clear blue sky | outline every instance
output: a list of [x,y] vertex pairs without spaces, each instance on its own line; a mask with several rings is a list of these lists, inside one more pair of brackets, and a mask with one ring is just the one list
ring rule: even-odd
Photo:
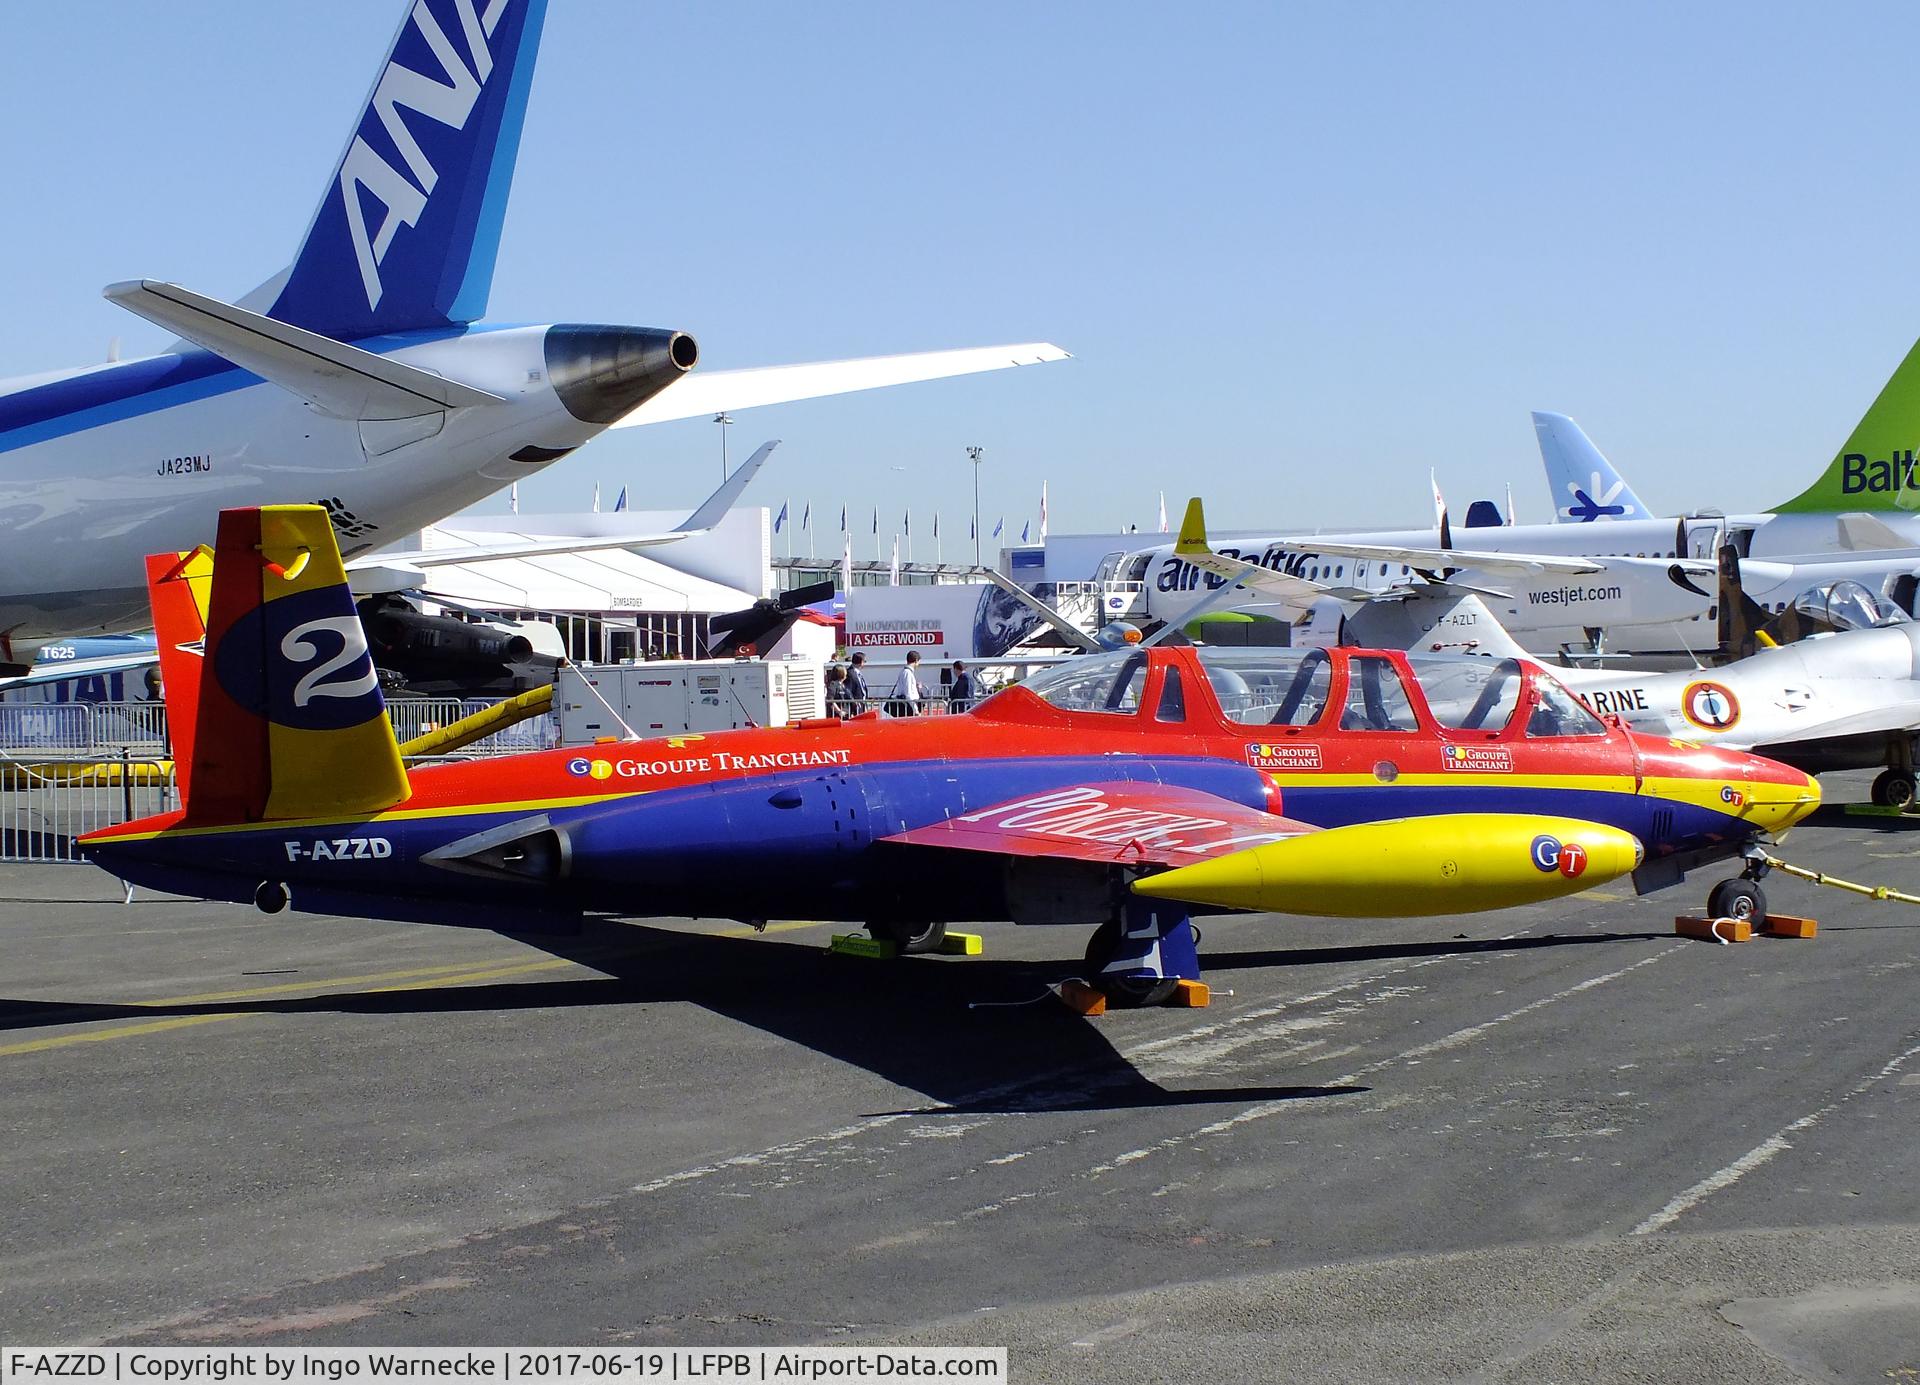
[[[1431,465],[1456,508],[1513,480],[1523,520],[1548,517],[1528,409],[1570,412],[1656,506],[1759,507],[1793,495],[1824,463],[1920,330],[1915,118],[1899,56],[1920,50],[1920,10],[1909,6],[1606,5],[798,5],[552,0],[489,317],[619,322],[689,329],[714,367],[1047,338],[1077,354],[1071,363],[741,414],[733,449],[786,438],[756,498],[812,498],[817,518],[878,502],[884,530],[911,504],[920,535],[937,504],[953,555],[970,501],[966,444],[986,447],[983,510],[1020,526],[1049,480],[1055,531],[1152,524],[1156,491],[1205,493],[1217,524],[1354,524],[1420,519]],[[8,6],[0,75],[7,181],[0,374],[21,373],[156,348],[161,334],[99,299],[102,284],[143,275],[237,296],[289,260],[403,7],[402,1],[64,0]],[[596,480],[670,506],[699,498],[717,470],[716,428],[699,420],[613,434],[523,488],[523,508],[579,508]]]

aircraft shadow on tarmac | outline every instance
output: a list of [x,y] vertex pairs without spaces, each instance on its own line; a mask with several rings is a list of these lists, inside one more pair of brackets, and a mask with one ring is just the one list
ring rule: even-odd
[[1625,942],[1668,941],[1672,934],[1642,931],[1544,935],[1476,940],[1461,938],[1428,941],[1229,952],[1201,950],[1203,965],[1214,970],[1248,969],[1373,962],[1457,955],[1516,953],[1540,949]]
[[[1113,1047],[1102,1027],[1125,1023],[1124,1015],[1092,1023],[1055,1002],[1047,988],[1081,969],[1073,962],[923,958],[879,963],[831,955],[815,941],[717,935],[595,918],[577,937],[524,939],[540,949],[606,974],[604,978],[332,993],[307,997],[170,1005],[91,1004],[0,999],[0,1031],[163,1017],[234,1013],[432,1014],[673,1003],[695,1004],[926,1094],[935,1104],[909,1114],[1028,1113],[1302,1100],[1365,1093],[1368,1087],[1293,1085],[1168,1090],[1147,1078]],[[1654,933],[1605,933],[1483,940],[1450,940],[1201,954],[1211,969],[1234,969],[1363,962],[1426,956],[1486,954],[1657,939]]]

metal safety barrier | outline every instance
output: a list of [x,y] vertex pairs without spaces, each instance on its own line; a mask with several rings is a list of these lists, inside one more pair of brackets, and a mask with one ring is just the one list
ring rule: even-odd
[[[99,753],[163,756],[168,748],[166,708],[161,702],[19,703],[0,702],[0,753]],[[408,741],[498,703],[498,698],[408,698],[391,700],[387,710],[398,740]],[[494,753],[553,748],[559,741],[558,723],[550,716],[513,726],[470,749],[470,753]]]
[[0,863],[69,864],[82,862],[73,839],[86,832],[169,810],[179,806],[171,760],[124,751],[116,755],[0,752]]

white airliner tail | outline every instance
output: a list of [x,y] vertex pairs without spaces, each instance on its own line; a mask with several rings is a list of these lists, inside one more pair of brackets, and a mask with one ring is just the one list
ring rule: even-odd
[[1648,519],[1654,515],[1573,419],[1561,414],[1535,411],[1532,415],[1557,521],[1583,522]]

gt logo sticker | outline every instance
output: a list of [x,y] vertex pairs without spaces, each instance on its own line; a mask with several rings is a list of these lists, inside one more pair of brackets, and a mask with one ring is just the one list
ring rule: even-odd
[[1543,834],[1534,839],[1531,848],[1531,856],[1534,866],[1543,873],[1557,872],[1567,878],[1577,878],[1584,873],[1588,857],[1585,848],[1577,843],[1563,843],[1553,836]]
[[605,780],[613,774],[614,768],[610,761],[577,757],[568,761],[566,767],[568,773],[581,777],[589,777],[599,780]]
[[1725,731],[1736,725],[1741,717],[1737,699],[1731,690],[1719,683],[1702,681],[1689,684],[1683,692],[1681,699],[1681,711],[1688,721],[1700,728],[1715,731]]

